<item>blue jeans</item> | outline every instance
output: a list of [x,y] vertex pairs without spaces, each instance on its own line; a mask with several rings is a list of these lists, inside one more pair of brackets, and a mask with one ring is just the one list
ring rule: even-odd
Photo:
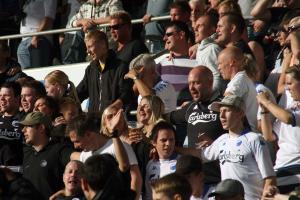
[[31,41],[31,37],[21,41],[18,47],[17,52],[18,61],[23,69],[29,68],[40,67],[48,66],[52,64],[51,61],[52,63],[51,57],[52,59],[51,52],[51,45],[49,41],[44,37],[40,37],[37,48],[33,48],[31,45]]
[[84,39],[84,32],[80,30],[81,31],[76,31],[76,34],[66,34],[65,40],[62,46],[64,53],[62,56],[62,61],[64,64],[68,64],[75,63],[84,62],[86,57],[86,49]]

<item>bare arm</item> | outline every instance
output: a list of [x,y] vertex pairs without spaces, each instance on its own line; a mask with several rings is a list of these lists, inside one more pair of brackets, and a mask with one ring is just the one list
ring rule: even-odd
[[[152,89],[147,86],[143,81],[137,78],[138,74],[139,73],[135,70],[131,69],[124,77],[124,79],[131,79],[133,80],[136,87],[139,93],[142,97],[153,94],[153,93]],[[142,68],[141,72],[143,70]]]
[[266,94],[262,93],[260,93],[257,95],[257,99],[260,104],[261,104],[268,110],[278,119],[282,122],[288,124],[292,124],[293,120],[293,114],[288,111],[280,107],[267,98]]
[[268,20],[272,19],[271,18],[271,14],[269,10],[267,9],[268,7],[274,0],[258,0],[258,1],[255,5],[251,11],[251,13],[250,13],[253,17],[258,18],[262,18]]
[[[51,28],[53,23],[53,19],[49,17],[45,17],[40,23],[38,28],[37,31],[38,32],[46,30]],[[38,44],[38,40],[39,36],[33,36],[31,41],[31,45],[36,48],[37,48]]]
[[292,56],[292,53],[287,47],[284,51],[284,55],[282,65],[281,64],[282,68],[282,71],[278,82],[277,91],[278,94],[282,94],[285,88],[285,71],[290,65],[291,60]]
[[293,64],[300,64],[300,31],[295,31],[291,33],[290,34],[289,36],[291,45],[291,49],[293,56]]
[[117,99],[117,100],[113,102],[110,106],[116,107],[117,109],[121,109],[123,105],[123,103],[121,99]]
[[275,138],[273,133],[272,130],[273,129],[270,115],[270,111],[263,106],[260,102],[260,101],[263,97],[262,98],[260,92],[257,96],[257,100],[261,107],[261,120],[258,120],[258,124],[260,125],[261,131],[265,140],[268,141],[273,141],[277,138]]
[[98,25],[108,23],[110,22],[110,17],[109,16],[107,17],[102,17],[97,19],[93,19],[93,22]]
[[274,176],[270,176],[272,177],[268,177],[264,179],[264,187],[262,197],[263,200],[266,197],[273,197],[275,195],[276,191],[276,177]]
[[118,161],[120,171],[124,172],[128,170],[129,168],[129,161],[128,156],[124,147],[119,137],[117,137],[112,139],[113,141],[114,148],[116,156],[116,160]]
[[142,190],[142,181],[143,181],[138,165],[132,165],[130,166],[131,182],[131,189],[135,191],[136,193],[136,198],[134,199],[138,200],[141,194]]

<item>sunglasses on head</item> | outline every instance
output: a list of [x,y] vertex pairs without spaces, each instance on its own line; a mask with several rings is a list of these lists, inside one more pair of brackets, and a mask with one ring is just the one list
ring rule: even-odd
[[116,25],[112,25],[108,27],[112,30],[118,30],[119,29],[124,25],[126,24],[114,24]]

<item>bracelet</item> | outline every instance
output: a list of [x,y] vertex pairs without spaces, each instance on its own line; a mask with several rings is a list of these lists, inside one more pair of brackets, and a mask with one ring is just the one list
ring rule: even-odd
[[263,115],[264,114],[269,114],[269,111],[262,111],[259,113]]
[[134,81],[138,79],[138,77],[137,76],[133,77],[132,81],[133,80]]
[[119,136],[118,130],[114,130],[112,133],[112,136],[110,137],[114,138],[118,138]]

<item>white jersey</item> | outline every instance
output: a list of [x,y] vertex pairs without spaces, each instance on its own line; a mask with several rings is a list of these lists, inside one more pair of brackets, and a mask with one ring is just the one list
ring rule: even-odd
[[[168,113],[172,111],[176,110],[177,100],[177,95],[173,85],[168,82],[161,80],[153,87],[154,92],[155,90],[155,95],[159,97],[163,102],[165,106],[165,113]],[[138,100],[138,104],[139,104],[143,96],[139,95]]]
[[280,124],[280,130],[278,134],[277,132],[279,149],[277,152],[275,168],[276,169],[293,165],[299,165],[300,163],[300,134],[299,136],[300,130],[300,102],[297,102],[293,101],[287,108],[287,110],[291,112],[293,115],[294,119],[294,123],[292,124],[286,124],[282,122]]
[[245,191],[245,200],[260,200],[262,194],[264,183],[264,179],[268,177],[275,176],[268,148],[266,144],[264,139],[258,134],[253,132],[243,132],[240,136],[236,137],[231,136],[228,134],[224,134],[221,136],[202,152],[202,157],[204,161],[216,160],[219,159],[221,172],[222,181],[229,178],[239,180],[243,184]]
[[[112,139],[109,139],[101,148],[95,151],[89,151],[85,152],[83,151],[81,152],[79,160],[82,162],[84,162],[90,157],[93,155],[96,155],[108,153],[109,154],[116,158],[115,148],[114,147]],[[122,142],[128,156],[129,161],[130,165],[138,165],[137,159],[135,154],[131,146],[126,143]]]
[[162,177],[172,173],[176,171],[176,167],[177,159],[180,157],[178,156],[175,157],[171,159],[162,160],[164,159],[154,160],[150,160],[148,163],[146,168],[145,185],[146,190],[145,197],[146,200],[152,200],[152,194],[151,183],[152,183]]
[[256,94],[257,96],[255,85],[253,81],[248,77],[245,71],[239,71],[228,84],[225,93],[229,92],[238,96],[242,98],[245,104],[245,111],[246,117],[248,121],[252,131],[256,131],[257,129],[257,118],[258,104],[256,98]]

